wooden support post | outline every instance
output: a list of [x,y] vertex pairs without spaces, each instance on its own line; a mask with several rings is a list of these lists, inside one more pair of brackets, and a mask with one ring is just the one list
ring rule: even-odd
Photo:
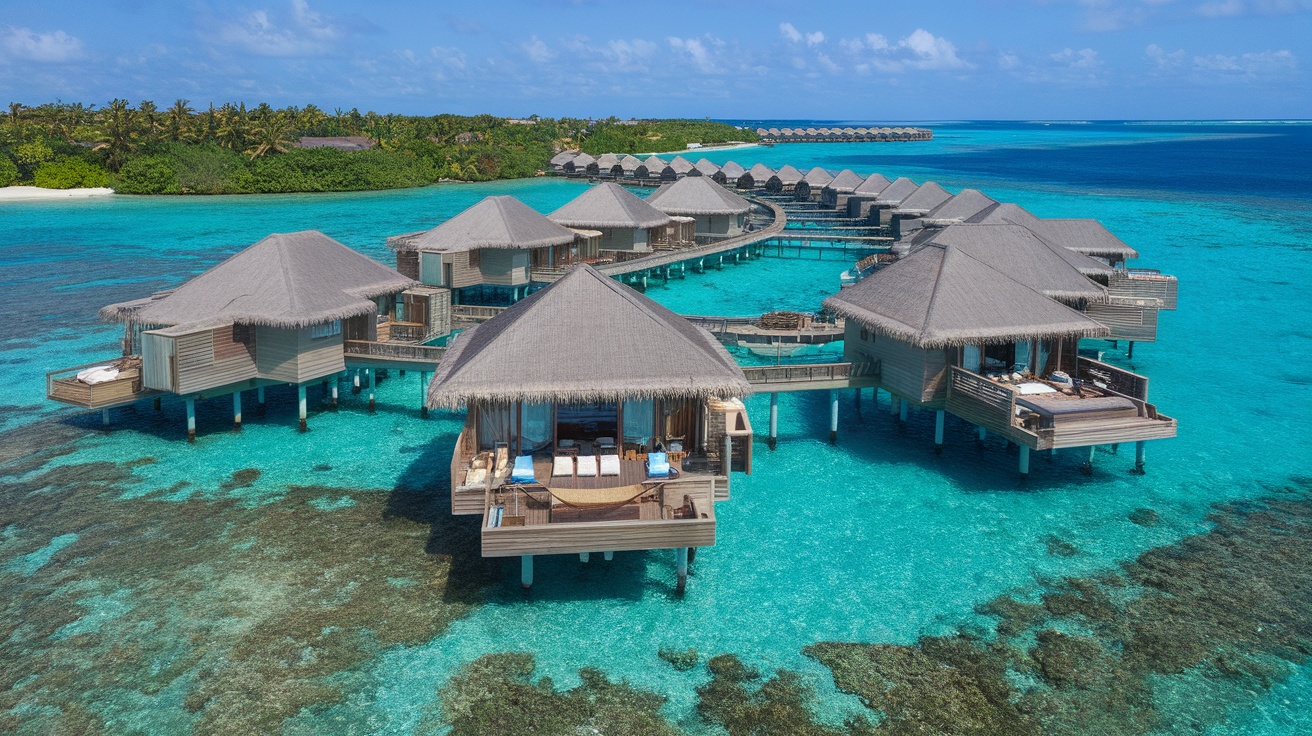
[[978,446],[982,446],[987,434],[986,428],[982,426],[978,426],[977,431],[976,442]]
[[1134,345],[1135,345],[1134,341],[1128,341],[1127,359],[1133,359]]
[[426,372],[420,371],[420,410],[422,418],[428,418],[428,408],[426,402],[426,397],[428,381]]
[[676,589],[676,593],[681,594],[685,592],[687,579],[689,552],[687,547],[676,548],[676,570],[677,574]]
[[898,398],[899,412],[899,421],[905,423],[908,418],[908,413],[909,403],[906,399]]
[[524,590],[530,590],[533,584],[533,555],[521,555],[521,585]]
[[304,384],[297,384],[299,431],[304,432],[308,431],[307,420],[307,407],[306,388]]
[[861,399],[862,389],[857,387],[854,391],[854,405],[858,418],[861,416]]
[[353,382],[352,391],[353,394],[357,394],[361,392],[362,387],[361,378],[361,369],[358,368],[354,370],[352,378]]
[[775,449],[777,443],[778,427],[778,393],[773,391],[770,396],[769,431],[768,444],[770,449]]
[[187,427],[187,436],[188,442],[194,442],[196,437],[196,424],[195,399],[190,397],[185,400]]
[[161,397],[156,396],[153,401],[153,406],[155,411],[161,411]]
[[371,413],[375,412],[376,398],[376,372],[372,369],[365,369],[368,375],[368,389],[369,411]]
[[1019,471],[1021,475],[1027,477],[1029,472],[1030,460],[1030,449],[1027,445],[1019,445]]
[[106,426],[106,427],[110,425],[110,408],[105,408],[101,410],[102,426]]
[[586,552],[580,552],[579,555],[580,561],[583,563],[589,563],[590,553]]
[[935,411],[935,450],[936,454],[941,453],[942,447],[944,441],[945,419],[945,410],[940,409]]
[[266,406],[265,386],[259,386],[257,389],[257,401],[258,407],[261,413],[265,412]]
[[321,403],[328,401],[330,397],[329,392],[329,380],[325,377],[321,382]]
[[830,390],[830,442],[836,444],[838,424],[838,394],[837,390]]
[[331,382],[330,391],[330,400],[332,408],[337,409],[339,402],[339,376],[335,375],[334,376]]
[[233,399],[233,413],[234,431],[240,431],[242,426],[242,414],[241,391],[236,391],[232,393]]
[[1088,447],[1088,456],[1086,461],[1081,465],[1080,469],[1083,474],[1088,475],[1092,474],[1094,455],[1097,447],[1092,445]]
[[1146,446],[1146,441],[1137,441],[1135,449],[1136,455],[1134,473],[1141,475],[1145,474]]
[[614,551],[603,551],[603,557],[604,561],[612,561],[614,556]]
[[899,414],[899,398],[890,391],[889,393],[890,403],[890,415],[895,416]]

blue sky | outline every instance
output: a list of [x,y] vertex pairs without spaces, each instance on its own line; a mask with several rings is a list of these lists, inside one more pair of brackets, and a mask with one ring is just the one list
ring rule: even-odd
[[456,3],[437,0],[249,0],[241,2],[137,0],[0,0],[0,102],[78,101],[102,104],[111,98],[150,99],[163,106],[182,96],[195,106],[233,100],[418,114],[487,112],[506,115],[888,120],[999,119],[1073,119],[1312,118],[1312,96],[1306,66],[1312,59],[1312,0],[1000,0],[816,2],[554,0]]

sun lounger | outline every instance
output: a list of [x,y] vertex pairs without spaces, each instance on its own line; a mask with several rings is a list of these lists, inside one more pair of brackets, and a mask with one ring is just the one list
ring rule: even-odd
[[672,477],[675,473],[669,463],[667,453],[659,452],[648,453],[647,465],[648,475],[649,478],[667,478]]
[[595,455],[580,455],[577,459],[577,473],[578,477],[596,477],[598,472],[597,459]]
[[608,450],[612,451],[616,450],[618,446],[614,437],[601,437],[596,440],[596,445],[599,451],[603,453]]
[[552,477],[572,476],[574,472],[574,457],[570,455],[559,455],[553,458],[553,468]]
[[465,487],[472,487],[485,485],[487,480],[488,471],[484,468],[474,468],[467,471],[465,482]]
[[532,483],[536,482],[535,472],[533,466],[533,459],[531,455],[521,455],[516,458],[511,476],[511,483]]
[[620,457],[616,454],[605,454],[600,456],[600,472],[601,476],[619,476],[621,473]]

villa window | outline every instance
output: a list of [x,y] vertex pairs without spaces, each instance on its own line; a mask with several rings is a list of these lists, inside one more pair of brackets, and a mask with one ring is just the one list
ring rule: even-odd
[[331,322],[320,324],[315,324],[310,327],[310,335],[312,339],[320,339],[340,335],[342,329],[340,320],[336,320]]

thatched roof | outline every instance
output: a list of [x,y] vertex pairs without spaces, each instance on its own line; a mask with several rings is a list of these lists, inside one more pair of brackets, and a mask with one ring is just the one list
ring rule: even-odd
[[1109,335],[1107,327],[1015,280],[955,246],[934,244],[920,249],[824,301],[824,307],[877,332],[928,350],[981,343],[1003,343],[1021,340],[1071,336],[1092,337]]
[[733,161],[729,161],[720,168],[721,173],[728,179],[735,180],[742,176],[746,171],[742,166]]
[[1049,297],[1068,303],[1091,302],[1096,303],[1107,302],[1106,289],[1089,279],[1088,275],[1111,272],[1111,268],[1078,253],[1053,245],[1023,226],[1015,225],[994,225],[962,224],[950,226],[936,232],[925,243],[956,247],[964,252]]
[[616,183],[601,183],[590,188],[552,213],[548,217],[554,222],[571,227],[598,228],[649,228],[662,226],[670,223],[670,217],[654,208],[646,202]]
[[661,186],[647,197],[646,202],[669,215],[726,215],[741,214],[750,210],[751,205],[747,200],[717,184],[708,177],[688,177]]
[[315,230],[291,233],[270,235],[197,276],[164,297],[107,306],[99,312],[104,319],[158,325],[248,324],[286,328],[298,328],[377,312],[375,297],[400,292],[418,283]]
[[572,269],[561,279],[458,337],[437,368],[428,390],[427,403],[432,408],[457,408],[472,402],[588,403],[642,398],[701,399],[743,396],[753,391],[739,367],[714,337],[652,300],[611,279],[585,264]]
[[682,156],[676,156],[670,163],[670,167],[674,170],[676,174],[685,175],[694,169],[694,165]]
[[854,194],[878,194],[892,183],[885,177],[882,174],[876,173],[871,175],[861,182],[854,190]]
[[712,162],[705,158],[701,158],[695,165],[696,170],[701,173],[701,175],[709,177],[720,171],[720,167],[716,165]]
[[1023,208],[1013,203],[1001,203],[996,207],[987,209],[971,217],[966,222],[974,224],[1007,224],[1020,225],[1036,231],[1034,226],[1041,226],[1041,220]]
[[573,160],[578,153],[577,151],[562,151],[554,156],[550,161],[550,164],[554,166],[561,166]]
[[1099,221],[1091,219],[1074,219],[1058,218],[1040,220],[1041,233],[1050,241],[1076,252],[1091,256],[1103,257],[1121,261],[1139,258],[1139,253],[1105,228]]
[[963,189],[957,195],[950,198],[928,212],[923,218],[928,226],[941,226],[964,222],[970,218],[978,215],[998,205],[996,201],[976,189]]
[[433,229],[411,237],[388,239],[389,246],[398,251],[454,252],[488,248],[509,248],[528,249],[566,244],[574,241],[574,232],[549,219],[511,196],[501,195],[487,197]]
[[777,178],[784,186],[795,185],[806,177],[797,169],[790,165],[784,165],[770,178]]
[[876,204],[896,206],[917,189],[918,185],[907,177],[899,177],[878,193],[876,200]]
[[623,170],[627,172],[632,172],[642,165],[642,160],[632,155],[625,155],[620,159],[619,163]]
[[833,180],[834,176],[824,169],[820,167],[814,167],[806,173],[803,178],[813,189],[822,188]]
[[580,153],[571,160],[575,168],[584,168],[589,165],[597,163],[597,159],[586,153]]
[[893,210],[896,214],[913,217],[923,216],[954,196],[935,182],[926,182],[900,202]]
[[775,175],[773,170],[760,163],[756,163],[746,173],[751,175],[753,179],[758,185],[762,184]]
[[603,171],[608,171],[613,167],[619,164],[619,156],[613,153],[604,153],[596,158],[596,162]]
[[668,164],[666,161],[657,156],[653,155],[643,161],[643,163],[649,170],[658,172],[664,169]]
[[824,187],[825,190],[835,191],[845,193],[852,192],[863,183],[863,179],[858,175],[849,169],[844,169],[835,176]]

